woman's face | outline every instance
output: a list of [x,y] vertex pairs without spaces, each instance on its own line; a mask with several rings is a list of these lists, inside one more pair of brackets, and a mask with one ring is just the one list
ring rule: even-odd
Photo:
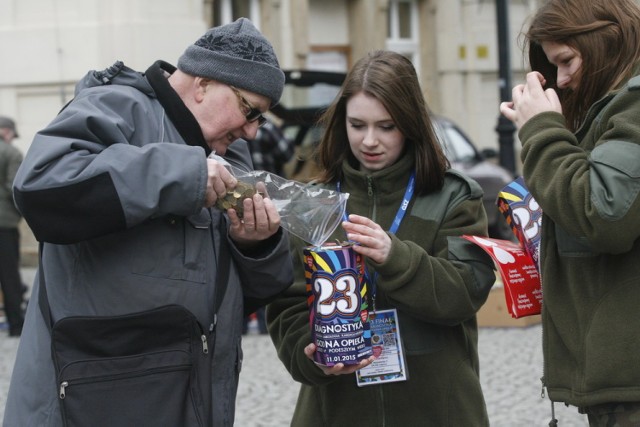
[[372,172],[380,170],[392,165],[398,160],[402,153],[405,143],[404,135],[399,131],[391,117],[383,105],[378,99],[363,92],[359,92],[351,97],[346,104],[346,119],[347,135],[352,152],[360,164],[361,170]]
[[575,91],[579,84],[578,78],[574,77],[582,64],[582,59],[579,52],[565,44],[547,41],[541,43],[542,48],[549,62],[557,67],[557,86],[561,89],[569,88]]

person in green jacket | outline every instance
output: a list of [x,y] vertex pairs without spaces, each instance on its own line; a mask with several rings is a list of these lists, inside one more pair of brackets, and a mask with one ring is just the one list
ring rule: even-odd
[[[388,51],[374,51],[360,59],[346,77],[339,94],[321,119],[325,131],[319,146],[320,175],[316,185],[349,193],[346,210],[348,217],[327,241],[355,242],[354,250],[365,258],[376,315],[395,308],[399,345],[386,340],[382,356],[365,359],[355,365],[339,363],[333,366],[323,366],[312,361],[316,347],[312,342],[302,254],[307,242],[291,239],[296,278],[293,285],[267,308],[269,330],[281,361],[301,387],[292,422],[292,426],[439,426],[488,426],[488,416],[479,378],[478,341],[476,313],[485,301],[495,280],[492,260],[477,246],[461,237],[465,234],[487,236],[487,220],[482,201],[482,190],[476,182],[451,169],[439,143],[412,63],[400,54]],[[391,381],[373,379],[365,374],[368,368],[388,372],[394,368],[382,362],[388,349],[402,355],[401,369],[390,375]]]
[[640,134],[640,9],[634,0],[549,0],[536,12],[525,35],[532,72],[527,74],[526,82],[513,88],[512,101],[500,104],[500,111],[516,124],[522,145],[523,177],[543,211],[541,242],[541,270],[543,297],[543,341],[544,367],[543,384],[551,401],[572,405],[587,416],[591,426],[640,426],[640,352],[638,303],[640,298]]

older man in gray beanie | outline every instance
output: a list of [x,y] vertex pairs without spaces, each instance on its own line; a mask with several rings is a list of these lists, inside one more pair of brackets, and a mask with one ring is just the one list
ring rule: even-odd
[[278,103],[282,92],[285,78],[271,45],[258,31],[249,20],[242,18],[232,24],[225,26],[211,29],[184,52],[177,62],[178,69],[190,75],[204,77],[253,92],[268,97],[272,106]]
[[242,220],[233,208],[223,212],[214,207],[218,198],[233,192],[238,181],[222,163],[208,157],[213,151],[238,168],[249,169],[251,162],[245,139],[253,139],[267,109],[279,101],[285,80],[272,46],[247,18],[211,29],[185,50],[176,67],[159,60],[141,74],[118,62],[103,71],[90,71],[77,85],[75,98],[35,137],[15,179],[13,191],[17,206],[41,244],[39,271],[28,308],[3,420],[6,426],[118,425],[232,426],[241,357],[240,345],[244,314],[273,298],[293,282],[287,236],[280,227],[280,218],[272,201],[260,191],[242,201]]

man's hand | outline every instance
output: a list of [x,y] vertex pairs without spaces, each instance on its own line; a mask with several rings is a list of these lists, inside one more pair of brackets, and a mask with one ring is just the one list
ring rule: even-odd
[[233,209],[228,209],[227,212],[231,224],[229,233],[231,238],[239,247],[244,248],[254,245],[258,242],[267,239],[276,233],[279,229],[281,220],[274,204],[268,197],[263,197],[262,194],[266,194],[266,189],[263,183],[259,183],[256,185],[258,192],[251,197],[243,200],[243,219],[239,218],[237,212]]
[[226,169],[222,163],[212,159],[207,159],[207,166],[208,170],[206,194],[205,203],[205,207],[209,208],[215,205],[216,201],[224,196],[237,185],[237,179]]

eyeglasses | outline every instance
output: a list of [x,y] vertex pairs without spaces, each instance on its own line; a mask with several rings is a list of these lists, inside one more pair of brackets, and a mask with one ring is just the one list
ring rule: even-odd
[[245,116],[247,122],[252,122],[257,121],[259,126],[263,126],[266,122],[266,118],[262,114],[260,110],[252,106],[247,100],[239,91],[238,89],[233,86],[229,86],[238,98],[241,103],[246,111]]

